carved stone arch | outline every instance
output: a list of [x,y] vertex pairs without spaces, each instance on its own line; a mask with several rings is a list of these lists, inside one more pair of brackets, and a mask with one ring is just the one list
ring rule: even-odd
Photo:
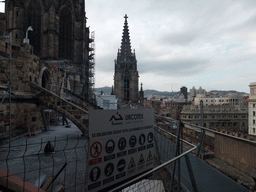
[[50,71],[47,67],[43,67],[40,72],[39,81],[40,86],[49,90],[50,89],[49,85],[51,77]]
[[65,5],[62,6],[59,13],[59,59],[67,59],[72,60],[73,58],[73,54],[74,38],[74,14],[71,7],[65,4]]
[[27,10],[28,7],[30,3],[34,3],[35,2],[39,4],[40,4],[40,11],[42,16],[44,11],[44,6],[42,0],[27,0],[23,3],[26,10]]
[[64,6],[68,6],[71,10],[72,14],[72,18],[74,21],[75,15],[75,10],[74,5],[72,0],[62,0],[60,4],[59,5],[59,11],[58,9],[59,13],[59,15],[61,10]]
[[33,46],[35,55],[40,56],[41,54],[41,42],[42,36],[41,38],[42,30],[42,22],[43,6],[41,1],[37,0],[27,0],[25,4],[25,15],[24,30],[24,34],[26,34],[26,31],[30,25],[34,29],[28,33],[28,37],[30,41],[30,44]]

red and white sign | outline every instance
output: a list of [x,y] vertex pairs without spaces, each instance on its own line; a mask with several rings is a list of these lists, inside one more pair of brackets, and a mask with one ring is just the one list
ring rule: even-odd
[[102,144],[99,142],[97,141],[93,143],[90,148],[90,153],[91,157],[96,158],[100,156],[102,151]]

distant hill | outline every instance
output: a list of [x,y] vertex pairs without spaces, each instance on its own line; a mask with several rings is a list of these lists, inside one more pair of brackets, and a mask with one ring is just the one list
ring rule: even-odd
[[[144,90],[144,95],[148,95],[163,96],[171,96],[172,94],[172,92],[164,91],[160,91],[148,89],[149,90]],[[243,95],[244,95],[249,93],[234,91],[236,90],[230,90],[226,91],[220,90],[212,90],[207,93],[209,93],[221,95],[223,95],[223,96],[228,94],[229,93],[239,93]],[[111,94],[112,88],[113,87],[109,87],[105,86],[107,87],[96,88],[95,91],[96,89],[96,94],[98,94],[102,91],[106,94]],[[178,95],[181,93],[179,92],[173,92],[173,96]],[[189,96],[189,91],[188,94]]]
[[[167,96],[171,96],[172,93],[167,91],[163,91],[162,93],[162,91],[152,90],[144,90],[144,95],[158,95]],[[106,94],[110,94],[112,90],[112,87],[107,87],[108,86],[104,87],[98,88],[95,89],[98,94],[102,91]],[[173,93],[174,95],[179,94],[179,92],[175,92]]]
[[[151,95],[166,96],[171,96],[172,94],[172,92],[164,91],[150,90],[144,90],[144,95]],[[173,96],[174,95],[180,94],[180,92],[173,92]]]
[[109,87],[105,86],[107,87],[95,88],[96,94],[102,93],[100,92],[103,91],[103,93],[108,95],[109,94],[110,96],[112,89],[112,87]]
[[236,90],[221,91],[223,90],[212,90],[207,93],[209,93],[221,95],[227,95],[229,93],[238,93],[242,95],[245,95],[249,93],[234,91]]

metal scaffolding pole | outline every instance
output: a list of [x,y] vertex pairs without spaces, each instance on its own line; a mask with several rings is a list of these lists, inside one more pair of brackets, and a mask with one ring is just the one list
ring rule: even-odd
[[10,52],[8,62],[9,68],[9,72],[6,74],[5,72],[7,79],[8,83],[9,99],[9,124],[8,122],[9,126],[9,139],[11,143],[11,69],[12,53],[12,33],[10,33],[10,36],[0,36],[0,38],[5,39],[9,39]]
[[[203,146],[205,135],[205,129],[201,129],[201,140],[198,150],[197,157],[200,157],[202,148],[203,148]],[[204,127],[204,111],[203,106],[203,102],[201,99],[200,104],[200,109],[201,123],[201,127]]]

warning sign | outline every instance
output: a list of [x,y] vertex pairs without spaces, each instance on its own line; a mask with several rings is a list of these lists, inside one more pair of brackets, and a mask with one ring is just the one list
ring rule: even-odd
[[105,149],[108,154],[112,153],[114,151],[115,147],[115,142],[111,139],[112,140],[108,140],[105,146]]
[[93,182],[97,181],[99,179],[101,172],[100,168],[98,167],[96,167],[92,169],[90,173],[90,180]]
[[126,146],[126,140],[123,136],[119,141],[118,143],[118,147],[120,150],[124,150]]
[[122,172],[125,168],[126,163],[124,159],[122,159],[118,162],[117,166],[117,170],[120,172]]
[[107,177],[111,176],[114,170],[114,166],[113,163],[108,163],[105,168],[104,171],[104,172]]
[[140,145],[144,145],[145,141],[145,135],[143,134],[142,133],[139,137],[139,141]]
[[154,160],[153,159],[152,152],[150,150],[147,157],[147,162]]
[[128,166],[128,169],[131,169],[135,167],[136,165],[133,157],[132,156]]
[[88,158],[88,169],[87,173],[88,183],[88,191],[108,191],[104,189],[117,185],[124,181],[136,176],[153,168],[153,157],[155,144],[154,133],[155,135],[154,124],[154,110],[150,109],[119,109],[117,110],[89,110],[89,142],[88,149],[89,153]]
[[131,136],[129,140],[129,144],[131,148],[135,147],[137,140],[136,141],[136,136],[132,135],[134,136]]
[[90,148],[90,154],[93,158],[97,158],[99,155],[100,157],[100,155],[102,151],[102,146],[100,142],[97,141],[93,143]]
[[145,161],[143,155],[144,154],[141,154],[138,162],[138,165],[141,165],[145,163]]
[[148,141],[150,144],[153,140],[153,133],[151,131],[148,135]]

